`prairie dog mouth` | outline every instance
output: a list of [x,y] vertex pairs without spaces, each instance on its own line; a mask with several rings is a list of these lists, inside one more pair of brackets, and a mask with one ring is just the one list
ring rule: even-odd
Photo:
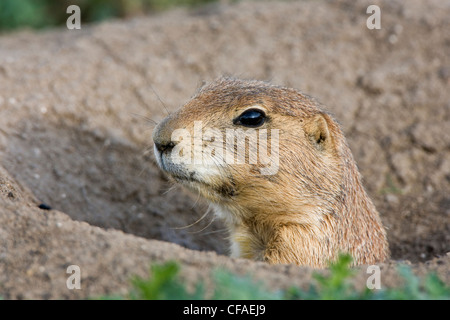
[[183,165],[175,163],[171,160],[171,152],[161,152],[154,144],[154,152],[157,163],[161,170],[169,175],[179,182],[188,181],[195,181],[195,171],[190,171],[186,169]]
[[198,191],[207,198],[214,201],[218,201],[218,196],[222,199],[235,196],[237,192],[231,177],[225,177],[225,172],[216,166],[207,166],[176,163],[172,161],[170,152],[162,152],[154,145],[155,158],[162,171],[179,183],[192,190]]

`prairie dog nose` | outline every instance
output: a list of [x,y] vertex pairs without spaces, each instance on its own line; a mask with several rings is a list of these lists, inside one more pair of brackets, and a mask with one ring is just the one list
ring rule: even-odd
[[169,120],[170,119],[166,118],[156,126],[153,132],[153,141],[157,150],[162,153],[166,151],[170,152],[172,150],[175,145],[171,138],[172,130],[170,126]]
[[175,145],[175,143],[171,141],[169,142],[160,142],[154,141],[154,143],[158,151],[160,151],[162,153],[167,150],[167,151],[171,151]]

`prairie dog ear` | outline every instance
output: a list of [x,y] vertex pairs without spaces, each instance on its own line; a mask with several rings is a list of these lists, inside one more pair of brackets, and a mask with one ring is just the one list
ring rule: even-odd
[[330,116],[324,113],[320,113],[304,120],[305,123],[304,128],[306,137],[310,140],[312,144],[317,150],[322,151],[330,151],[334,150],[334,146],[335,144],[333,134],[334,127],[335,125],[332,120]]

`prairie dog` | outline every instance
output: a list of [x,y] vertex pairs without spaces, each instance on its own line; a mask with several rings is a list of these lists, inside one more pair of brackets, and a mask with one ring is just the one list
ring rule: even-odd
[[185,187],[198,192],[212,204],[216,214],[223,220],[229,232],[231,256],[263,261],[270,263],[292,263],[320,268],[325,267],[341,253],[351,253],[354,265],[383,262],[389,255],[386,233],[376,209],[361,183],[361,177],[345,138],[337,122],[313,99],[293,89],[276,86],[261,81],[221,78],[200,89],[181,109],[165,118],[154,130],[153,136],[155,156],[160,167],[167,175]]

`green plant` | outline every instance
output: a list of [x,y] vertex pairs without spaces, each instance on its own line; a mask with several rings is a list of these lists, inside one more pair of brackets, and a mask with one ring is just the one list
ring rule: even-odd
[[133,299],[158,300],[163,300],[174,299],[179,300],[192,299],[196,300],[204,297],[204,292],[203,285],[199,283],[193,293],[188,292],[184,284],[180,280],[178,276],[179,270],[179,265],[172,261],[161,265],[156,264],[151,267],[151,276],[148,278],[144,278],[136,277],[132,279],[133,290],[130,293],[130,298]]
[[315,281],[310,286],[308,290],[304,291],[299,288],[293,287],[286,291],[286,299],[321,300],[366,299],[370,297],[370,291],[369,289],[361,291],[356,290],[351,284],[350,280],[355,276],[356,271],[350,267],[352,260],[351,254],[342,254],[336,262],[330,264],[327,276],[318,272],[313,273],[313,278]]
[[15,0],[2,0],[0,3],[0,30],[9,30],[22,27],[40,28],[47,25],[53,25],[55,22],[47,10],[48,5],[48,1],[23,0],[19,1]]
[[[194,292],[190,292],[186,289],[185,285],[180,279],[178,274],[180,269],[177,263],[171,261],[164,264],[153,264],[148,278],[134,277],[132,280],[132,289],[129,295],[129,299],[162,300],[179,300],[190,299],[195,300],[207,298],[204,288],[204,282],[197,283]],[[244,277],[236,275],[222,269],[213,272],[214,291],[211,298],[215,300],[230,299],[238,299],[242,300],[255,299],[281,299],[281,293],[273,293],[266,290],[261,283],[257,283],[249,276]],[[121,296],[106,296],[101,299],[121,299]]]
[[409,266],[404,265],[400,265],[397,270],[404,280],[404,285],[399,287],[386,290],[382,290],[378,293],[373,293],[373,299],[403,300],[413,300],[450,299],[450,286],[446,285],[435,273],[428,274],[422,279],[415,275],[414,274]]
[[355,272],[349,266],[352,261],[352,257],[349,255],[342,255],[336,263],[332,263],[329,268],[330,274],[326,276],[317,273],[313,276],[319,284],[321,291],[321,298],[328,300],[340,299],[343,297],[349,297],[352,295],[351,291],[352,288],[347,280],[353,276]]
[[337,300],[360,299],[369,300],[416,300],[439,299],[450,299],[450,286],[446,285],[435,273],[430,273],[421,279],[413,273],[410,267],[405,265],[400,265],[397,270],[404,281],[404,285],[394,288],[389,288],[378,290],[371,290],[367,288],[359,291],[355,289],[350,280],[356,275],[355,271],[350,268],[352,258],[348,255],[342,255],[336,262],[330,265],[328,275],[323,275],[316,272],[312,277],[317,281],[310,286],[308,291],[303,291],[298,288],[291,288],[287,290],[285,298],[290,299]]
[[218,1],[216,0],[122,0],[118,1],[102,0],[7,0],[0,0],[0,31],[16,29],[25,27],[36,28],[35,29],[59,25],[65,25],[66,21],[69,16],[66,11],[69,5],[76,5],[80,7],[82,22],[96,22],[114,18],[123,18],[156,12],[179,6],[186,6],[191,7],[203,4]]
[[[352,259],[349,255],[341,255],[337,262],[330,264],[327,274],[317,272],[313,273],[313,281],[308,290],[303,290],[297,287],[292,287],[286,290],[272,291],[266,289],[263,283],[255,282],[251,276],[239,276],[226,270],[220,269],[213,272],[212,277],[213,293],[207,294],[203,281],[198,282],[194,289],[190,291],[186,289],[186,286],[179,277],[180,266],[174,261],[152,265],[149,277],[145,278],[137,277],[132,278],[132,289],[126,298],[133,299],[175,299],[179,300],[188,299],[196,300],[201,299],[258,300],[281,299],[299,299],[312,300],[337,299],[341,300],[352,299],[390,300],[407,299],[421,300],[426,299],[450,299],[450,286],[446,285],[436,274],[432,273],[422,278],[415,275],[409,266],[401,265],[398,269],[399,274],[404,280],[404,285],[396,288],[389,288],[378,290],[357,290],[352,284],[352,279],[356,275],[356,271],[350,267]],[[121,299],[125,297],[113,296],[100,297],[104,299]]]

